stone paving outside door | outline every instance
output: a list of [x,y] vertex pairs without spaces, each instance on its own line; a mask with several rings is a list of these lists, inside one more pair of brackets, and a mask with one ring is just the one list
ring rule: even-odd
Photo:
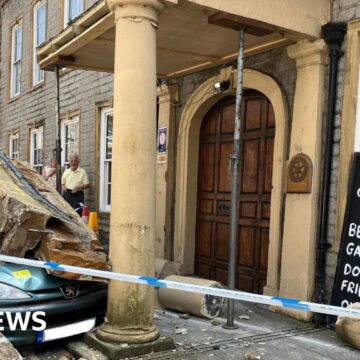
[[[251,90],[244,91],[242,110],[242,132],[241,132],[243,159],[241,163],[242,174],[240,184],[240,196],[238,250],[236,286],[239,290],[261,294],[266,283],[268,256],[271,190],[272,186],[273,151],[275,128],[275,121],[273,109],[269,100],[261,93]],[[195,274],[210,279],[214,279],[227,285],[228,249],[228,244],[230,233],[230,212],[231,180],[229,156],[232,151],[235,109],[235,98],[231,96],[221,100],[206,114],[201,125],[199,153],[197,211],[196,233]]]

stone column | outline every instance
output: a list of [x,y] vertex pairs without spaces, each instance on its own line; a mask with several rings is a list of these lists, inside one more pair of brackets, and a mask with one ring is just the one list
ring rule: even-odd
[[[146,276],[154,276],[155,259],[154,254],[155,232],[156,172],[156,33],[158,13],[163,9],[159,0],[107,0],[108,4],[115,15],[116,30],[114,80],[114,120],[112,186],[110,229],[110,259],[113,271]],[[97,331],[98,338],[107,342],[142,343],[153,341],[160,335],[153,323],[153,307],[154,291],[151,287],[116,281],[111,281],[109,286],[108,303],[106,321]]]
[[[289,159],[299,153],[304,153],[309,156],[312,162],[313,170],[311,193],[286,193],[281,271],[280,296],[309,301],[313,294],[315,282],[315,273],[317,236],[319,209],[319,197],[321,170],[322,119],[324,99],[324,78],[327,50],[326,44],[322,39],[313,42],[304,41],[288,47],[288,53],[290,57],[296,60],[297,68],[297,77],[291,131],[291,138]],[[286,310],[300,319],[307,320],[311,317],[311,313],[296,313]]]

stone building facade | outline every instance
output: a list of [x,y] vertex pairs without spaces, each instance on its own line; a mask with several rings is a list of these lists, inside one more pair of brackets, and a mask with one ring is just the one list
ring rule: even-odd
[[[253,110],[258,114],[268,113],[267,123],[271,124],[274,111],[275,123],[264,130],[264,139],[274,137],[274,144],[262,146],[274,146],[274,164],[269,171],[259,169],[260,179],[273,178],[266,184],[272,200],[244,200],[244,225],[247,229],[243,251],[249,251],[251,260],[240,252],[242,277],[244,284],[244,290],[283,296],[311,300],[314,292],[319,216],[318,212],[321,183],[323,134],[326,115],[325,107],[328,69],[327,46],[321,38],[321,25],[331,21],[349,22],[356,34],[360,8],[356,0],[321,0],[314,9],[308,0],[298,5],[297,14],[311,12],[312,16],[295,17],[292,24],[282,23],[283,19],[277,12],[264,14],[260,9],[258,16],[270,24],[283,27],[278,47],[264,46],[264,51],[255,51],[245,58],[245,87],[250,100],[264,94],[265,108]],[[210,191],[199,191],[212,184],[200,182],[209,174],[209,153],[202,158],[200,148],[209,149],[212,141],[204,128],[214,112],[222,117],[229,107],[233,110],[236,84],[236,57],[232,56],[228,61],[223,61],[191,71],[168,71],[169,76],[160,76],[157,92],[158,100],[158,127],[166,129],[168,137],[166,156],[157,154],[155,256],[171,263],[177,272],[213,277],[226,282],[224,271],[225,246],[210,265],[206,265],[207,250],[217,251],[217,242],[203,244],[197,238],[205,238],[215,230],[219,238],[226,236],[228,190],[221,199],[209,197]],[[71,36],[66,40],[61,39],[64,23],[62,15],[66,0],[52,3],[48,0],[46,38],[40,49],[41,61],[50,71],[53,64],[64,66],[60,78],[61,100],[61,115],[65,122],[73,116],[79,117],[79,150],[82,165],[88,172],[92,186],[86,195],[91,208],[99,211],[101,222],[101,235],[104,240],[108,238],[110,212],[102,211],[101,202],[103,171],[101,150],[104,133],[101,124],[101,108],[112,108],[114,95],[112,73],[115,41],[113,20],[101,1],[83,1],[85,17],[73,19]],[[55,78],[51,71],[45,73],[45,81],[36,87],[31,86],[32,5],[24,0],[2,1],[1,14],[1,38],[0,151],[9,152],[9,137],[19,132],[19,158],[30,161],[31,127],[44,125],[43,150],[45,158],[51,154],[55,141]],[[333,245],[327,253],[326,272],[326,300],[331,292],[337,258],[346,191],[349,149],[340,141],[354,131],[355,120],[343,126],[349,108],[347,104],[353,100],[357,85],[349,85],[349,79],[359,76],[351,55],[357,50],[355,34],[351,44],[345,39],[339,67],[334,146],[333,150],[328,240]],[[161,49],[159,57],[175,54],[168,63],[174,64],[183,56],[190,62],[201,57],[202,45],[186,50],[180,49],[186,41],[180,42],[167,26],[166,15],[174,22],[174,15],[191,14],[203,27],[201,16],[213,14],[214,8],[247,17],[247,6],[237,8],[236,1],[216,2],[210,8],[200,0],[179,1],[174,1],[160,18],[159,32],[163,25],[170,34],[174,46],[179,45],[179,49]],[[19,96],[9,97],[9,81],[11,65],[11,30],[14,22],[20,15],[23,26],[21,88]],[[287,163],[299,154],[307,155],[313,167],[310,189],[304,193],[287,190]],[[196,211],[211,202],[210,207],[220,213],[220,218],[213,222],[212,229],[201,226],[210,219]],[[256,231],[260,237],[251,238],[252,214],[254,210],[264,225],[259,225]],[[103,31],[101,39],[83,36],[84,29],[91,31],[90,26],[98,27]],[[222,93],[215,93],[213,85],[219,81],[229,81],[229,87]],[[215,142],[221,149],[226,147],[226,131]],[[262,235],[266,245],[250,251],[253,245]],[[93,54],[94,63],[85,62],[82,51]],[[73,38],[82,40],[83,48],[73,47]],[[228,165],[218,164],[215,170],[224,174]],[[258,276],[250,271],[253,259],[257,264]],[[200,33],[208,42],[217,40]],[[83,71],[95,69],[106,70],[110,72]],[[259,208],[253,209],[251,203],[257,201]],[[212,62],[215,56],[207,55],[206,59]],[[162,32],[159,40],[168,40]],[[230,34],[228,42],[238,38]],[[135,82],[127,85],[136,87],[140,85]],[[199,192],[206,193],[201,200]],[[115,173],[122,168],[118,164]]]

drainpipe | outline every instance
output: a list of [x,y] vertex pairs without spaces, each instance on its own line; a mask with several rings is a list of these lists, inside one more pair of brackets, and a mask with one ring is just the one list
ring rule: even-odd
[[[326,254],[331,245],[327,240],[328,234],[328,217],[332,159],[332,155],[334,131],[335,107],[336,99],[338,66],[339,60],[342,55],[341,51],[341,47],[346,31],[346,23],[328,23],[322,27],[322,35],[329,48],[329,56],[330,60],[329,69],[329,78],[327,100],[327,113],[326,124],[325,149],[323,171],[323,185],[321,195],[320,222],[319,237],[317,252],[316,281],[315,300],[319,303],[324,303],[325,287],[325,276]],[[315,322],[321,322],[322,318],[317,318]]]
[[57,192],[61,194],[61,150],[62,152],[61,145],[61,133],[60,110],[60,89],[59,70],[59,66],[55,66],[56,88],[56,117],[55,115],[56,122],[56,146],[54,150],[53,151],[57,161],[56,176],[56,186]]

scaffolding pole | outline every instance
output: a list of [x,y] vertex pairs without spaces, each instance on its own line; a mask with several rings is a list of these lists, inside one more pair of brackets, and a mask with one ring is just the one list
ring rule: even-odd
[[[236,105],[234,135],[233,152],[230,156],[231,161],[232,177],[231,205],[230,228],[229,255],[228,278],[228,287],[231,291],[235,289],[236,281],[237,244],[239,221],[238,222],[239,204],[239,184],[241,177],[241,169],[240,165],[242,156],[241,151],[241,140],[240,136],[241,132],[241,106],[243,90],[244,51],[245,33],[244,29],[239,29],[239,50],[237,68]],[[226,329],[235,329],[239,327],[234,324],[234,299],[227,299],[227,323],[222,326]]]

